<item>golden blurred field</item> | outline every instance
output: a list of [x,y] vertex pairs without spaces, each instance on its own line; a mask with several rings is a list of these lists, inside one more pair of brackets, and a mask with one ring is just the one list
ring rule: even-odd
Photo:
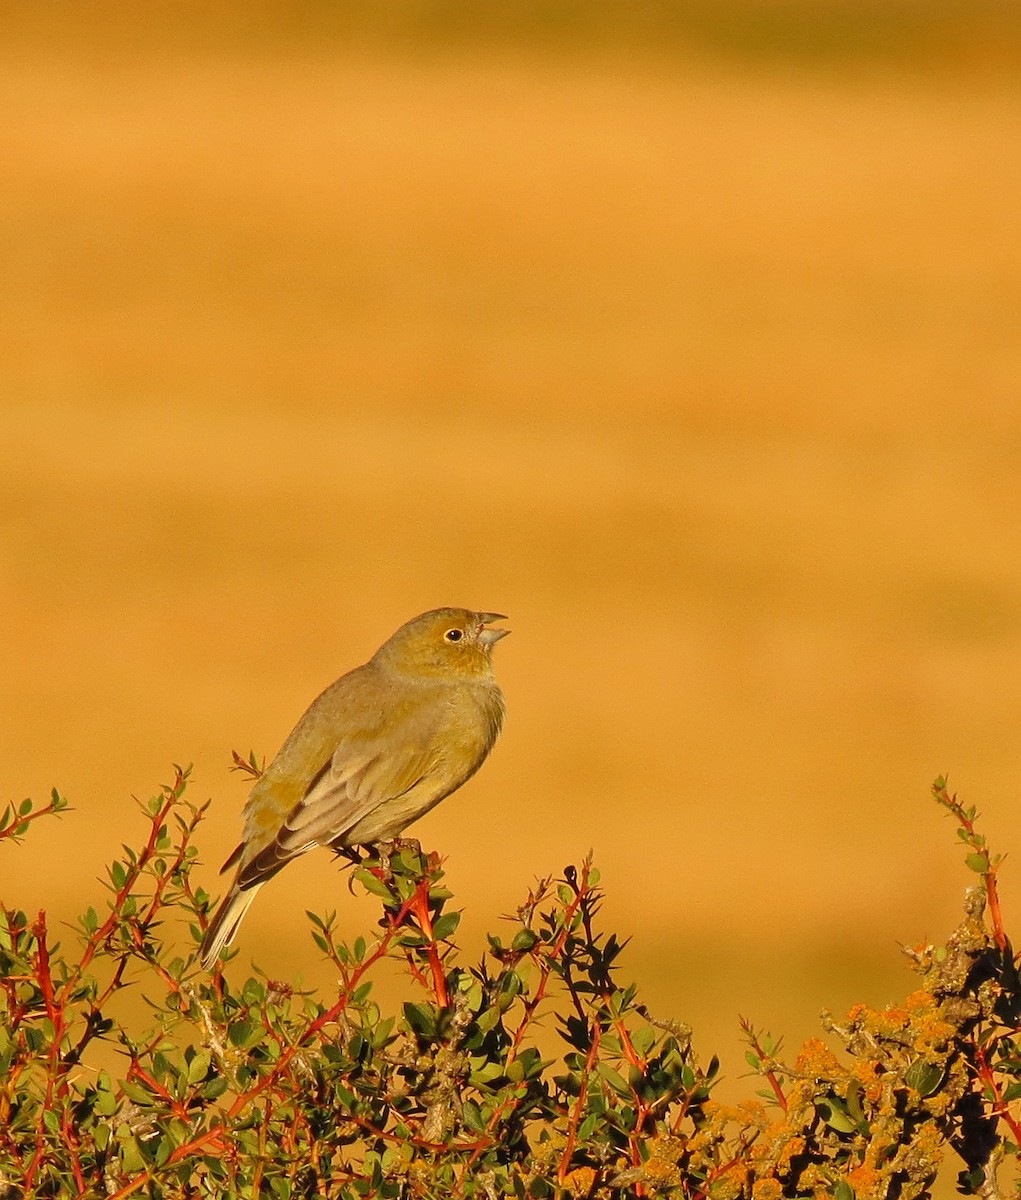
[[[815,1031],[818,1008],[891,1001],[913,986],[896,946],[949,932],[967,879],[950,825],[926,799],[938,772],[981,808],[994,845],[1017,853],[1021,741],[1021,232],[1021,98],[988,37],[968,54],[801,58],[669,41],[412,37],[314,26],[233,37],[230,9],[217,24],[119,25],[115,5],[92,28],[13,22],[0,48],[0,437],[0,794],[14,800],[60,788],[78,810],[3,856],[2,899],[66,918],[98,899],[101,866],[142,828],[130,795],[148,796],[179,761],[195,762],[193,797],[214,799],[202,849],[207,883],[236,840],[244,782],[227,771],[231,749],[270,756],[310,699],[417,610],[451,602],[507,611],[515,634],[497,652],[510,721],[483,773],[414,830],[446,855],[470,947],[545,874],[593,849],[607,888],[606,924],[634,938],[624,960],[654,1011],[692,1022],[702,1052],[721,1049],[731,1081],[741,1074],[737,1014],[798,1040]],[[321,980],[303,909],[341,907],[354,934],[375,919],[372,902],[350,898],[324,854],[290,868],[254,905],[240,948],[273,975]],[[1007,919],[1018,933],[1021,883],[1013,857],[1003,870]]]

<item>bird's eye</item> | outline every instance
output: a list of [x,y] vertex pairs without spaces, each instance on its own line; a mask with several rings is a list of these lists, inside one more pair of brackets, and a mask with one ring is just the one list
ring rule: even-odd
[[445,634],[445,639],[451,642],[457,642],[461,640],[463,636],[463,630],[456,628],[448,630]]

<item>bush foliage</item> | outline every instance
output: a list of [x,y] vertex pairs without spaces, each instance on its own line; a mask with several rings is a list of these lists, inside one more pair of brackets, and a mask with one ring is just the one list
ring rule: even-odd
[[[1018,1155],[1021,1082],[1021,991],[997,896],[998,859],[991,856],[969,810],[937,780],[933,797],[955,819],[976,883],[967,890],[963,921],[944,944],[908,950],[920,985],[900,1003],[879,1011],[858,1004],[840,1019],[824,1014],[824,1037],[808,1041],[789,1062],[772,1039],[743,1022],[758,1092],[736,1106],[712,1098],[718,1061],[698,1062],[686,1026],[652,1017],[616,972],[623,943],[599,927],[599,876],[590,860],[536,884],[475,965],[463,962],[455,940],[458,922],[438,859],[405,842],[353,865],[353,883],[378,898],[382,916],[371,934],[343,942],[334,917],[309,914],[315,942],[337,979],[329,996],[300,993],[281,981],[198,969],[195,952],[212,903],[193,878],[196,832],[205,810],[186,801],[187,771],[144,806],[144,837],[107,868],[106,902],[82,915],[64,949],[45,918],[0,905],[0,1197],[335,1197],[339,1198],[674,1197],[690,1200],[771,1200],[799,1196],[909,1200],[928,1195],[947,1152],[959,1158],[961,1191],[995,1197],[1002,1157]],[[44,808],[27,802],[0,815],[0,840],[7,855],[38,819],[68,807],[56,792]],[[408,998],[399,1012],[384,1012],[374,997],[374,970],[387,958],[404,964]],[[117,994],[130,984],[143,991],[151,1010],[149,1028],[135,1030],[115,1017]],[[94,1062],[104,1042],[120,1049],[122,1069],[114,1072]],[[551,1027],[559,1034],[561,1053],[545,1058]]]

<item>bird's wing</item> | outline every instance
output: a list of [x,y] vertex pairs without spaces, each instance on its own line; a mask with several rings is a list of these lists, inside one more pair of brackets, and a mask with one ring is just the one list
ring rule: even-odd
[[420,716],[391,711],[386,727],[375,731],[358,730],[344,738],[310,781],[305,792],[293,806],[269,843],[240,868],[237,883],[247,889],[272,875],[293,858],[318,845],[324,845],[336,840],[379,806],[400,797],[428,777],[436,768],[440,759],[432,729],[423,728]]

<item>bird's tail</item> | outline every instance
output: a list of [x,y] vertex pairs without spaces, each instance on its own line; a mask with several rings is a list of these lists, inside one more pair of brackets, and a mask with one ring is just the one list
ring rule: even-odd
[[230,945],[236,934],[239,926],[260,887],[261,882],[241,890],[235,881],[217,910],[205,932],[200,949],[200,960],[205,969],[211,969],[218,959],[221,951]]

